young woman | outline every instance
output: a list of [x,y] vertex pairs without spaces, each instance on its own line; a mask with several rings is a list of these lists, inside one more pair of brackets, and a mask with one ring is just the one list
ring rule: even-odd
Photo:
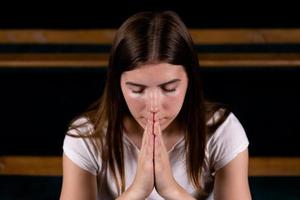
[[176,13],[169,11],[156,13],[148,12],[139,13],[132,16],[124,22],[117,32],[112,47],[108,69],[108,75],[103,96],[92,108],[71,122],[68,133],[64,139],[63,172],[63,185],[60,199],[84,200],[93,199],[125,199],[134,200],[147,199],[151,200],[170,199],[185,199],[246,200],[251,199],[248,182],[248,139],[242,126],[235,115],[222,106],[208,102],[203,97],[200,78],[198,58],[191,38],[185,26]]

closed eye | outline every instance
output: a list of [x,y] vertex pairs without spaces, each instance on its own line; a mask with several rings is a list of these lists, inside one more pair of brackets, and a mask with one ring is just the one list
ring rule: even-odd
[[161,88],[166,92],[172,92],[176,91],[176,88],[171,89]]
[[172,83],[168,83],[170,84],[162,85],[161,87],[163,91],[168,92],[175,92],[178,85],[179,84],[175,85]]
[[138,90],[132,90],[133,93],[143,93],[144,89],[145,88]]
[[[167,89],[162,87],[162,90],[166,92],[175,92],[176,90],[176,88],[171,89]],[[144,92],[144,88],[143,88],[139,90],[132,90],[133,93],[139,93],[140,94]]]
[[[179,79],[174,79],[172,80],[171,80],[165,83],[160,84],[157,86],[160,86],[163,91],[166,92],[172,92],[176,91],[176,87],[171,89],[166,88],[167,86],[169,87],[174,83],[182,81]],[[139,94],[143,93],[144,90],[147,86],[140,84],[131,82],[127,82],[124,84],[129,85],[134,87],[134,90],[133,88],[131,89],[133,93],[137,93]]]

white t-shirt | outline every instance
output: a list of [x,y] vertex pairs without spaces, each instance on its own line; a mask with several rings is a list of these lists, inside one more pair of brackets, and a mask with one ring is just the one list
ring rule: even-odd
[[[226,120],[220,125],[212,135],[208,138],[205,153],[205,158],[200,181],[203,189],[208,195],[201,199],[213,200],[213,190],[214,176],[216,171],[223,167],[236,157],[237,155],[248,147],[249,143],[244,129],[239,121],[233,113],[230,113]],[[66,135],[64,141],[63,148],[65,155],[81,168],[89,172],[94,175],[98,175],[98,181],[102,183],[102,184],[98,186],[98,199],[110,200],[118,197],[117,190],[113,176],[108,172],[100,176],[99,173],[101,169],[101,159],[93,147],[90,140],[86,138],[77,138]],[[169,157],[173,175],[177,182],[180,185],[193,196],[199,198],[193,185],[189,182],[186,170],[184,149],[185,141],[183,137],[176,142],[176,144],[169,150]],[[125,132],[123,135],[126,182],[126,189],[130,186],[134,179],[136,172],[138,154],[140,150],[138,148],[126,134]],[[154,188],[151,194],[145,199],[150,200],[159,200],[163,199]],[[81,128],[80,127],[80,132],[87,133],[92,131],[94,127],[90,124],[88,124]],[[212,123],[213,118],[217,119],[223,110],[219,110],[207,123]],[[80,118],[73,123],[82,123],[87,122],[87,118]],[[78,134],[73,128],[68,132],[71,134]]]

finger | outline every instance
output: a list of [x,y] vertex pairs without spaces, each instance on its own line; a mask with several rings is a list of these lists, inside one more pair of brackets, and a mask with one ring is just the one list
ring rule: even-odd
[[143,148],[143,146],[145,146],[147,139],[148,133],[151,125],[151,121],[149,120],[147,120],[147,123],[144,131],[142,140],[142,144],[141,148]]
[[154,152],[153,154],[154,148],[154,137],[151,133],[151,136],[150,134],[148,138],[147,153],[147,158],[150,160],[148,161],[153,161],[153,156]]
[[158,122],[155,122],[154,125],[154,133],[155,137],[154,144],[154,152],[155,150],[154,155],[156,159],[158,159],[160,155],[161,150],[160,149],[160,143],[159,145],[160,140],[158,134],[158,128],[157,126]]
[[149,141],[148,141],[150,136],[153,134],[153,130],[154,124],[152,120],[152,117],[149,116],[152,116],[152,113],[148,112],[147,126],[147,130],[144,131],[144,135],[145,139],[144,142],[145,140],[144,146],[147,145],[145,146],[149,146]]
[[157,137],[155,137],[154,144],[154,159],[157,161],[159,161],[161,157],[161,152],[159,138]]
[[150,110],[149,110],[147,114],[147,118],[149,121],[153,121],[152,115],[153,117],[153,115]]
[[155,136],[159,136],[162,135],[159,123],[159,120],[158,120],[154,122],[154,134]]
[[153,125],[154,117],[154,113],[153,113],[149,111],[148,114],[148,119],[150,123],[151,121],[151,127],[149,124],[149,127],[148,127],[151,134],[153,134],[153,132],[154,126],[153,128],[154,124]]
[[155,129],[155,136],[157,137],[159,145],[160,145],[161,150],[167,152],[167,150],[164,143],[161,130],[160,126],[159,121],[154,123],[156,124],[154,125]]
[[152,131],[148,131],[147,141],[145,147],[146,151],[145,149],[146,153],[146,159],[151,162],[153,161],[153,156],[154,146],[153,142],[154,144],[154,137],[152,133],[150,132]]
[[153,121],[152,117],[153,119],[152,114],[149,110],[147,113],[147,123],[149,120],[149,122]]
[[148,157],[149,151],[151,151],[151,149],[149,149],[150,144],[150,140],[149,139],[151,135],[150,132],[151,134],[151,128],[152,124],[150,123],[152,123],[150,120],[147,126],[147,130],[144,133],[143,143],[141,147],[140,155],[143,157]]
[[158,113],[155,113],[154,118],[153,122],[154,120],[154,122],[158,122],[160,118],[160,112],[156,112]]

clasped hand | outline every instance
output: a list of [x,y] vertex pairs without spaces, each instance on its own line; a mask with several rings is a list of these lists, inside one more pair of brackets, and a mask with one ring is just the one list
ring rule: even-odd
[[[148,111],[147,122],[144,132],[142,141],[141,150],[138,157],[138,161],[136,175],[134,180],[130,188],[135,191],[135,194],[142,199],[143,199],[150,195],[154,187],[161,196],[166,199],[174,199],[172,196],[178,191],[180,187],[176,181],[173,176],[172,171],[169,160],[168,152],[163,140],[161,128],[159,121],[159,112],[157,108],[157,97],[154,93],[154,95],[150,95],[150,111]],[[150,112],[154,110],[158,112]]]

